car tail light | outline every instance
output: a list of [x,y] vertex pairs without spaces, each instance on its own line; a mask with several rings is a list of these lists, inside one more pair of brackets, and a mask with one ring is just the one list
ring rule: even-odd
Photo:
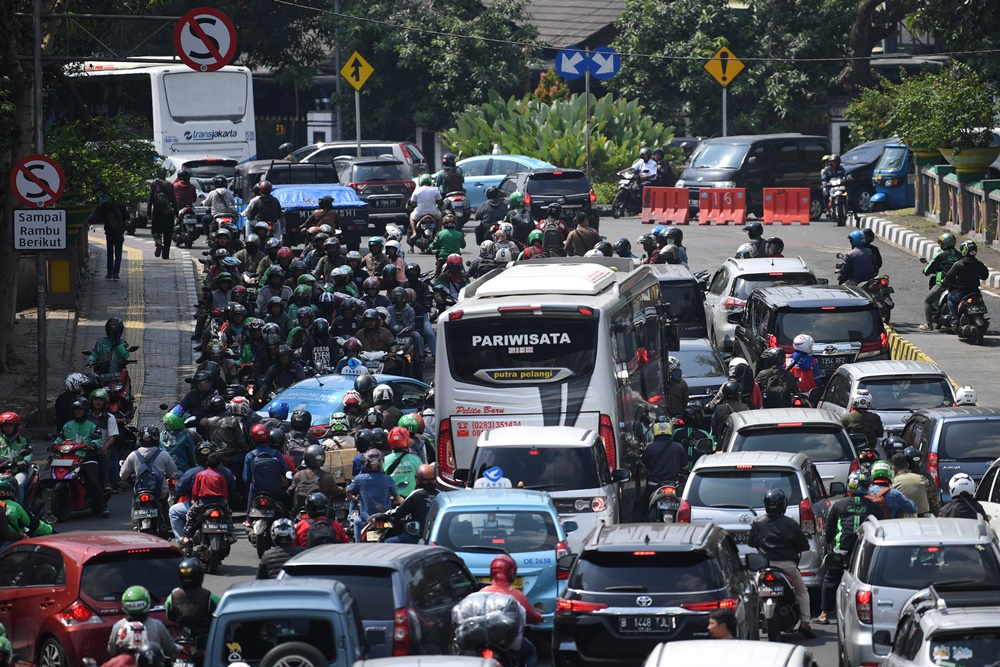
[[766,344],[768,348],[775,348],[778,346],[778,342],[777,337],[773,334],[768,334],[766,337]]
[[927,461],[927,472],[936,486],[940,487],[939,458],[938,454],[932,452],[928,454]]
[[737,609],[737,600],[733,598],[724,598],[726,599],[689,603],[684,603],[680,605],[682,608],[693,611],[713,611],[719,609]]
[[[555,553],[557,561],[561,558],[570,554],[566,541],[564,540],[558,542],[555,549]],[[569,577],[569,569],[557,568],[557,580],[567,580]]]
[[879,352],[884,347],[880,341],[866,341],[861,344],[860,352],[863,353]]
[[616,449],[614,432],[610,416],[605,414],[601,414],[599,420],[599,435],[603,438],[606,454],[607,462],[610,470],[616,469]]
[[139,497],[139,501],[142,503],[146,503],[150,502],[150,498],[149,494],[145,493],[141,493]]
[[691,523],[691,514],[692,508],[689,502],[685,500],[681,500],[681,501],[676,514],[675,521],[679,523]]
[[856,593],[856,611],[859,621],[864,624],[871,624],[873,615],[872,612],[872,592],[869,590],[861,590]]
[[393,621],[392,656],[401,656],[408,655],[410,650],[409,641],[409,633],[408,608],[400,608],[394,611]]
[[405,144],[399,144],[399,148],[402,155],[404,159],[408,161],[413,162],[413,157],[409,150],[406,148]]
[[589,199],[591,203],[592,204],[596,203],[596,196],[595,192],[592,188],[589,192]]
[[529,193],[525,193],[524,196],[524,204],[528,206],[530,206],[532,202],[531,197]]
[[746,304],[745,300],[740,299],[730,296],[725,299],[723,303],[724,310],[731,311],[738,308],[744,308]]
[[409,191],[411,191],[415,189],[415,185],[412,180],[408,181],[405,181],[404,184],[405,188]]
[[787,427],[800,427],[804,424],[801,422],[780,422],[776,425],[780,428]]
[[68,607],[57,614],[57,617],[63,625],[69,627],[81,624],[100,624],[104,621],[80,600],[77,600]]
[[569,600],[561,598],[557,598],[556,603],[556,609],[557,613],[564,613],[568,612],[585,613],[602,610],[608,608],[608,604],[593,602],[588,602],[576,600]]
[[860,469],[860,464],[858,459],[854,459],[851,463],[849,470],[849,474],[854,472]]
[[351,182],[353,183],[349,183],[347,187],[354,189],[359,195],[363,191],[365,187],[363,183]]
[[799,504],[799,512],[800,526],[802,530],[807,536],[813,536],[816,532],[816,519],[809,499],[803,499]]
[[439,473],[442,479],[453,484],[455,484],[454,475],[456,465],[455,461],[452,435],[451,431],[450,418],[445,418],[441,420],[438,429],[438,453]]

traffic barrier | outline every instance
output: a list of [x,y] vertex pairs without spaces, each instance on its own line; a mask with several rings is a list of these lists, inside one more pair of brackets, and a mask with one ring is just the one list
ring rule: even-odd
[[784,225],[795,223],[802,225],[808,225],[810,221],[810,188],[764,188],[763,220],[764,224],[768,225],[778,222]]
[[711,224],[724,225],[731,222],[736,225],[744,225],[746,218],[746,199],[745,188],[701,188],[699,192],[699,213],[698,217],[699,225],[706,225]]
[[665,224],[686,225],[689,221],[689,192],[687,188],[679,188],[652,186],[646,186],[643,190],[643,208],[640,221],[644,224]]

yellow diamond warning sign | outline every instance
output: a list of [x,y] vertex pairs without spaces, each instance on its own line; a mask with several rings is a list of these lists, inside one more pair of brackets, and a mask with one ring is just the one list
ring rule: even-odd
[[713,58],[706,63],[704,67],[723,87],[727,87],[732,81],[745,67],[743,63],[726,47],[721,47]]

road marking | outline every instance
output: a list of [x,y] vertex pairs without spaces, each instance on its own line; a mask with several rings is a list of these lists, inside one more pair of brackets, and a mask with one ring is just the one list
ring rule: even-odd
[[[937,364],[933,359],[908,340],[904,338],[897,333],[892,325],[887,325],[886,330],[889,340],[890,358],[894,360],[908,360],[928,362]],[[955,389],[959,387],[958,383],[948,374],[948,379]]]

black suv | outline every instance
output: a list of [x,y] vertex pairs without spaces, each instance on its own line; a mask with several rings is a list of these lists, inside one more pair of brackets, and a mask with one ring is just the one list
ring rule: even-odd
[[[759,600],[753,574],[742,566],[735,541],[723,528],[710,524],[624,524],[608,527],[599,526],[590,534],[579,555],[560,558],[560,568],[565,568],[573,558],[566,587],[557,603],[552,639],[552,662],[555,667],[613,662],[640,665],[659,642],[707,638],[708,613],[721,608],[731,608],[737,616],[737,638],[759,639]],[[765,559],[756,554],[747,554],[748,566],[759,567]]]
[[683,339],[695,339],[708,338],[709,333],[704,304],[705,283],[699,280],[684,265],[657,264],[649,266],[660,283],[660,292],[661,302],[670,306],[670,314],[678,326],[678,336]]
[[[525,204],[529,205],[533,221],[538,221],[547,217],[546,207],[554,202],[562,205],[562,218],[572,227],[575,216],[585,205],[591,207],[596,200],[596,196],[584,171],[573,169],[544,168],[516,172],[505,177],[499,186],[502,195],[505,199],[516,190],[524,195]],[[591,226],[596,228],[596,216],[592,216]]]
[[387,158],[361,158],[344,156],[336,158],[334,162],[340,182],[355,190],[360,198],[369,204],[369,220],[375,225],[377,234],[384,234],[386,224],[392,222],[406,226],[408,216],[406,205],[415,187],[413,180],[407,177],[408,168],[401,160]]
[[889,358],[888,338],[877,306],[868,293],[856,286],[798,285],[756,289],[751,295],[743,311],[730,314],[728,321],[737,325],[735,329],[734,356],[745,357],[755,369],[762,352],[770,347],[782,346],[791,354],[793,341],[798,334],[808,334],[815,340],[812,353],[819,362],[824,380],[842,365],[859,361],[875,361]]

